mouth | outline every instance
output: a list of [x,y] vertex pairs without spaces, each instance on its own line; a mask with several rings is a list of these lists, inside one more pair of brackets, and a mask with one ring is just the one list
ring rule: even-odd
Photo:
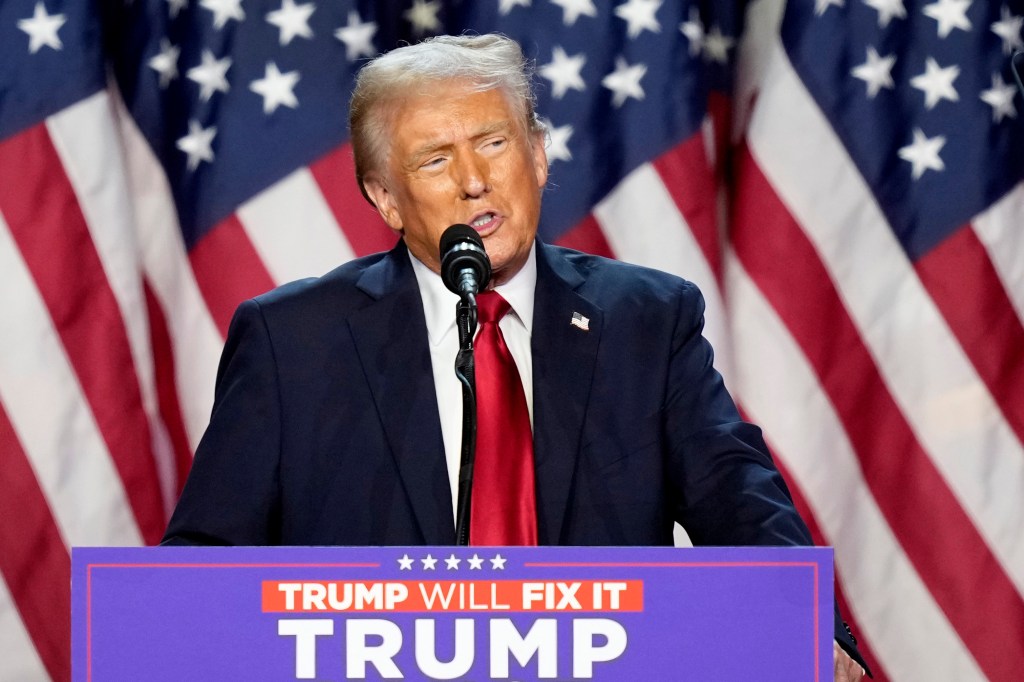
[[484,236],[494,231],[500,225],[502,218],[497,213],[490,211],[486,211],[476,215],[470,220],[468,224],[479,233]]

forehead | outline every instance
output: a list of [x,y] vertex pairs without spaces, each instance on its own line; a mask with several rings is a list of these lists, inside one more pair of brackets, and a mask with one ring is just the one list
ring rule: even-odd
[[436,144],[440,145],[458,142],[499,126],[516,128],[520,126],[519,117],[507,94],[502,89],[477,90],[470,85],[458,82],[432,84],[421,92],[404,96],[394,101],[392,106],[390,134],[393,142],[392,151],[399,154],[425,145]]

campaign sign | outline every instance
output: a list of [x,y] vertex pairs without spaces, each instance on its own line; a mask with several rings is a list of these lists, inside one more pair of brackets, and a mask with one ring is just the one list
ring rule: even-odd
[[833,556],[830,548],[506,548],[464,547],[312,548],[165,548],[74,548],[72,556],[73,675],[79,681],[303,680],[382,679],[679,681],[777,680],[785,682],[831,680]]

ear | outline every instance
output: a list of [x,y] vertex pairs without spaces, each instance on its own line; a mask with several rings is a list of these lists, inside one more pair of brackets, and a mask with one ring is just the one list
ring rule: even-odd
[[404,226],[394,195],[390,192],[384,179],[381,175],[375,172],[370,172],[363,178],[364,189],[384,221],[394,230],[401,232]]
[[547,182],[549,166],[545,148],[545,133],[544,131],[531,134],[532,144],[533,163],[538,187],[543,189]]

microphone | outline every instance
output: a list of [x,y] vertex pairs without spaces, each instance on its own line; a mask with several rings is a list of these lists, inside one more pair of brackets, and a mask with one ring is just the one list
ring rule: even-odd
[[448,289],[464,298],[471,294],[475,297],[478,292],[486,287],[491,277],[491,265],[482,241],[477,231],[464,224],[455,224],[446,229],[440,239],[439,247],[442,279]]
[[456,543],[461,546],[468,546],[472,487],[474,472],[477,426],[473,340],[477,322],[476,295],[485,288],[491,277],[491,266],[480,235],[466,224],[455,224],[446,229],[440,238],[439,247],[442,280],[447,288],[461,297],[456,306],[456,320],[460,348],[455,361],[455,373],[462,386],[463,408],[462,438],[456,513]]

